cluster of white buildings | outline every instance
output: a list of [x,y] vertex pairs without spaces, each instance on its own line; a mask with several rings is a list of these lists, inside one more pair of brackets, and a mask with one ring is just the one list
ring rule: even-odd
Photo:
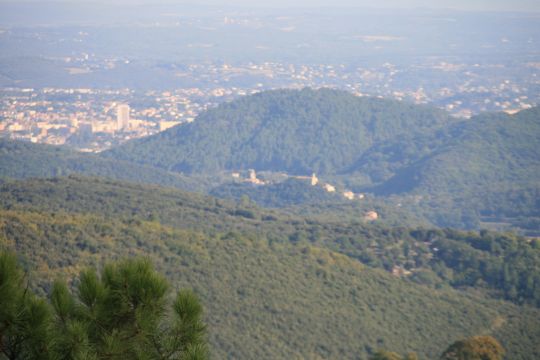
[[[314,172],[311,177],[309,176],[290,176],[284,173],[280,173],[281,176],[287,178],[291,178],[308,181],[311,186],[317,186],[323,191],[338,194],[349,200],[361,200],[365,199],[365,194],[359,193],[355,193],[349,190],[337,191],[339,190],[335,186],[328,183],[321,183]],[[268,185],[274,182],[272,182],[258,178],[255,170],[249,169],[247,173],[247,177],[242,178],[242,174],[246,172],[235,171],[231,175],[235,180],[256,185]],[[363,213],[362,220],[366,222],[372,222],[377,220],[381,217],[376,211],[372,210]]]
[[[312,174],[312,176],[295,176],[289,175],[282,173],[281,176],[285,178],[291,178],[300,180],[304,180],[309,182],[311,186],[316,186],[329,193],[334,193],[339,194],[345,198],[349,200],[361,200],[365,198],[365,194],[359,193],[355,193],[349,190],[344,190],[340,191],[333,185],[329,183],[321,183],[315,173]],[[264,180],[257,177],[257,172],[253,169],[249,169],[246,177],[242,179],[242,172],[238,171],[231,174],[232,177],[236,180],[256,185],[267,185],[273,183],[270,181]]]
[[[70,89],[44,88],[40,89],[0,89],[0,136],[40,143],[59,145],[70,143],[70,137],[81,135],[94,139],[90,148],[78,148],[84,151],[101,151],[116,143],[135,138],[151,135],[185,122],[191,122],[202,111],[216,104],[212,99],[218,96],[224,96],[222,92],[208,94],[196,89],[184,89],[173,92],[165,92],[149,91],[139,96],[129,89],[115,90]],[[142,98],[144,103],[155,104],[142,108],[138,106],[134,108],[129,105],[132,100],[136,103],[140,103]]]

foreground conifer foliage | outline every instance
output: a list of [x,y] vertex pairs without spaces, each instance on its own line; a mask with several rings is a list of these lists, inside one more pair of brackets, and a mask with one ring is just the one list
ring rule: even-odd
[[100,276],[92,269],[82,272],[74,295],[64,281],[56,281],[53,286],[49,303],[33,294],[26,285],[26,279],[13,254],[2,252],[0,256],[0,359],[185,359],[200,360],[208,357],[205,334],[205,326],[202,321],[202,308],[196,296],[190,291],[184,290],[177,293],[171,308],[168,301],[168,282],[145,260],[127,260],[106,265]]

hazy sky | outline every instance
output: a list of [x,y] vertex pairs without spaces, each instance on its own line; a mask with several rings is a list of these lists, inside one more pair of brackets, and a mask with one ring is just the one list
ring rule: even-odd
[[[123,3],[127,4],[140,3],[156,4],[160,3],[175,4],[199,4],[225,6],[238,5],[250,7],[302,7],[327,6],[382,7],[405,8],[423,7],[428,8],[446,8],[464,10],[499,11],[515,11],[540,12],[540,0],[378,0],[374,1],[362,0],[153,0],[111,0],[107,1],[103,0],[57,0],[54,2],[89,3]],[[0,0],[0,3],[17,2],[21,2],[25,1],[4,0]],[[25,2],[43,2],[43,0],[28,0]]]
[[[450,8],[468,10],[506,10],[529,11],[540,11],[540,0],[378,0],[374,1],[362,0],[274,0],[270,1],[266,0],[202,0],[197,3],[202,3],[226,5],[266,6],[306,6],[310,7],[315,6],[342,6],[391,7],[408,8],[417,7],[440,8]],[[176,0],[163,0],[172,3],[185,3],[190,1]],[[145,0],[139,0],[138,1],[145,2]]]

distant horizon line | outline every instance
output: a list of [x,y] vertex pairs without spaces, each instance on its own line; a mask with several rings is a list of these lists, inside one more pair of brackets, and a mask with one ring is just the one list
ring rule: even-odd
[[171,1],[152,2],[147,0],[136,1],[122,0],[115,0],[109,1],[101,0],[97,1],[87,0],[52,0],[48,1],[32,0],[0,0],[0,5],[42,5],[47,4],[70,5],[118,6],[118,5],[145,6],[159,7],[160,6],[189,6],[201,8],[211,7],[216,8],[266,9],[270,10],[285,9],[358,9],[381,10],[422,10],[463,12],[478,13],[521,13],[536,14],[540,15],[540,5],[538,9],[530,9],[518,8],[511,9],[498,7],[489,9],[473,8],[468,8],[461,6],[433,6],[433,4],[411,5],[400,4],[388,5],[381,4],[377,5],[367,4],[296,4],[286,4],[281,2],[277,2],[272,4],[250,3],[251,4],[241,3],[220,4],[212,1],[208,2],[203,1],[199,2],[192,1],[179,3]]

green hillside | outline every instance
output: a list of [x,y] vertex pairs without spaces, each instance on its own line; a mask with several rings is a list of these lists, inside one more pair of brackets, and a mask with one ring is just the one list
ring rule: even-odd
[[[468,120],[451,119],[444,111],[383,99],[359,98],[345,92],[326,89],[304,91],[284,90],[266,92],[240,99],[203,113],[191,124],[176,127],[158,135],[133,141],[107,152],[103,156],[146,164],[177,172],[213,174],[234,170],[253,168],[259,170],[308,175],[314,172],[355,191],[373,193],[380,197],[397,196],[395,203],[440,227],[512,229],[531,235],[540,234],[540,204],[537,200],[540,180],[540,108],[533,108],[512,116],[504,114],[484,114]],[[268,188],[262,187],[254,188],[223,184],[211,191],[213,195],[237,198],[247,195],[263,206],[279,207],[309,203],[324,195],[286,183]],[[292,190],[294,197],[287,196]]]
[[210,195],[222,198],[236,199],[238,200],[246,196],[251,200],[260,205],[266,207],[279,207],[290,206],[298,204],[314,204],[343,202],[347,201],[339,194],[327,192],[318,187],[309,186],[308,182],[304,180],[290,179],[281,182],[264,186],[259,186],[247,183],[226,183],[211,189]]
[[[394,148],[394,158],[387,163],[386,169],[395,169],[395,175],[370,190],[381,195],[399,194],[404,195],[422,195],[423,201],[417,206],[412,206],[411,210],[422,213],[434,223],[444,226],[477,228],[487,226],[491,223],[506,223],[522,229],[532,235],[540,235],[540,204],[538,195],[540,191],[540,108],[533,108],[511,116],[504,114],[485,114],[452,126],[442,131],[434,138],[417,138],[413,142],[415,151],[406,150],[407,144],[388,144],[388,148]],[[409,158],[409,165],[400,168],[400,158],[397,154],[414,153],[416,158]],[[373,168],[384,164],[373,162],[365,166]],[[423,155],[421,149],[432,148],[435,150]]]
[[361,155],[374,144],[394,139],[406,134],[418,134],[433,130],[449,122],[449,116],[445,113],[430,107],[417,106],[390,100],[356,97],[347,92],[327,89],[317,90],[304,89],[300,91],[292,90],[270,91],[239,99],[231,103],[223,104],[200,115],[195,122],[177,127],[151,137],[133,141],[105,153],[106,156],[155,166],[174,171],[189,173],[207,173],[225,170],[253,168],[257,170],[284,171],[293,174],[303,175],[312,173],[333,174],[345,171],[358,160]]
[[[215,175],[211,176],[188,176],[153,167],[120,160],[103,158],[98,155],[81,153],[61,147],[27,142],[0,139],[0,178],[8,179],[47,178],[74,175],[95,176],[132,182],[172,187],[190,191],[205,192],[217,197],[239,200],[246,196],[259,205],[267,207],[280,207],[302,205],[307,207],[311,204],[325,203],[328,207],[343,205],[350,201],[337,194],[329,194],[319,187],[315,188],[308,185],[306,181],[293,179],[262,187],[257,187],[247,184],[230,182],[230,176]],[[375,200],[360,205],[360,209],[346,212],[348,217],[356,217],[359,212],[374,209],[384,214],[385,224],[412,225],[426,223],[425,219],[411,216],[408,211],[396,211],[391,205],[385,206],[383,201]],[[294,212],[303,212],[303,209],[295,209]]]
[[[398,171],[396,175],[381,186],[380,192],[393,193],[415,190],[432,193],[449,193],[472,192],[488,184],[493,191],[498,191],[501,184],[518,188],[524,185],[538,184],[540,171],[540,108],[535,108],[512,115],[498,113],[481,115],[452,126],[437,135],[438,144],[431,138],[415,139],[416,146],[433,147],[433,151]],[[407,154],[407,150],[396,145],[402,153]],[[414,151],[417,155],[422,151]]]
[[97,155],[81,153],[62,147],[18,141],[13,141],[0,138],[0,177],[17,179],[32,178],[43,178],[57,176],[65,176],[71,174],[80,174],[90,176],[98,176],[140,183],[144,183],[175,187],[192,191],[199,191],[204,188],[204,183],[199,179],[188,178],[177,173],[173,173],[147,166],[143,166],[122,161],[116,161],[103,158]]
[[[348,210],[349,217],[328,217],[324,213],[302,216],[261,209],[248,202],[236,203],[170,189],[115,182],[106,180],[70,177],[65,178],[16,182],[8,182],[0,186],[0,208],[8,210],[83,214],[92,213],[129,222],[138,221],[150,221],[180,229],[188,229],[210,235],[232,232],[252,237],[263,238],[274,244],[308,244],[340,253],[371,267],[383,269],[389,272],[410,273],[401,277],[409,281],[430,286],[449,286],[462,289],[474,289],[493,297],[540,306],[540,243],[510,234],[493,233],[485,231],[480,233],[418,228],[389,227],[383,223],[366,223],[363,217],[365,210],[353,207]],[[381,215],[386,216],[381,207]]]
[[270,239],[252,234],[218,233],[211,235],[192,230],[184,230],[151,221],[115,218],[94,213],[74,214],[59,212],[1,210],[0,215],[0,229],[3,247],[15,249],[27,267],[34,270],[32,281],[40,289],[47,290],[52,279],[61,274],[70,278],[87,265],[100,267],[105,260],[136,256],[149,257],[177,288],[192,287],[203,301],[210,335],[211,351],[214,358],[248,359],[325,358],[360,359],[380,347],[399,352],[417,351],[421,359],[433,359],[456,339],[475,334],[491,334],[501,341],[513,359],[531,359],[540,356],[538,345],[540,311],[474,295],[465,295],[446,288],[438,289],[412,284],[381,271],[364,266],[354,259],[307,243],[291,244],[274,242]]

